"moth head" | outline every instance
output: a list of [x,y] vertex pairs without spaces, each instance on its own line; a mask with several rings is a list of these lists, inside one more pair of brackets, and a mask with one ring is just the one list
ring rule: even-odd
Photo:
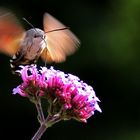
[[28,29],[30,30],[26,31],[26,37],[30,37],[37,38],[39,37],[43,39],[44,41],[45,35],[44,31],[38,28],[31,28],[33,29]]

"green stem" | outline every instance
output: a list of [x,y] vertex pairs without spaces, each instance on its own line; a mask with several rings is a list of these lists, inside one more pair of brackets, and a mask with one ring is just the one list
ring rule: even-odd
[[43,123],[45,120],[43,111],[40,100],[36,103],[35,103],[37,110],[40,122],[41,123]]
[[35,134],[31,140],[39,140],[43,134],[46,130],[47,128],[45,124],[42,124],[39,128],[37,132]]
[[61,120],[60,116],[58,115],[60,114],[57,114],[53,116],[48,116],[44,122],[42,122],[42,123],[38,130],[35,134],[31,140],[39,140],[44,133],[48,127],[50,127],[57,122]]

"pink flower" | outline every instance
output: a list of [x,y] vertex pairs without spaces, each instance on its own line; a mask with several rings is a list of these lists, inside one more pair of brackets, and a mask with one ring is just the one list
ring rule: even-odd
[[96,96],[94,91],[92,87],[88,85],[79,79],[78,77],[71,74],[66,74],[62,71],[56,70],[52,67],[51,68],[41,67],[38,71],[35,65],[33,66],[21,66],[21,70],[19,71],[18,71],[21,75],[23,82],[17,88],[13,89],[13,94],[19,93],[22,97],[23,96],[31,98],[37,97],[40,98],[45,98],[50,104],[48,111],[51,115],[60,114],[62,119],[66,120],[67,119],[75,119],[79,121],[86,122],[87,119],[93,115],[95,110],[101,112],[101,110],[98,104],[100,101]]
[[22,78],[23,82],[22,84],[13,89],[13,94],[16,94],[17,93],[21,95],[22,96],[27,97],[42,96],[45,94],[43,90],[44,90],[45,86],[46,88],[47,86],[45,82],[45,78],[44,80],[43,77],[39,74],[35,65],[33,66],[20,66],[21,68],[22,69],[16,72],[20,73]]

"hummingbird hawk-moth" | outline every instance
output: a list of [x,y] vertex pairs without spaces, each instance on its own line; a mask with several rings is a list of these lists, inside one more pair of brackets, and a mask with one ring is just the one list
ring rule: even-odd
[[75,51],[78,47],[80,43],[78,38],[64,25],[54,17],[47,13],[44,14],[43,19],[43,25],[44,29],[42,30],[38,28],[34,28],[34,27],[26,31],[24,29],[19,22],[14,14],[10,11],[2,9],[0,9],[0,52],[2,52],[12,57],[10,61],[12,70],[16,70],[19,65],[24,65],[33,64],[37,61],[40,56],[44,62],[45,61],[46,63],[55,62],[57,63],[65,61],[66,57],[67,56],[75,52]]

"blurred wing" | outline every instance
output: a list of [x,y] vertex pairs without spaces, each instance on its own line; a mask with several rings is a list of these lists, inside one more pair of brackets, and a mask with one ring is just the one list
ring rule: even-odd
[[6,54],[11,56],[16,53],[19,46],[19,44],[24,34],[24,31],[22,27],[18,22],[16,18],[10,11],[2,9],[0,9],[0,52],[2,52]]
[[50,54],[47,48],[45,48],[42,53],[41,56],[41,57],[45,62],[49,63],[54,62],[54,61],[50,55]]
[[69,55],[75,52],[75,51],[78,47],[80,43],[78,39],[69,29],[62,30],[50,32],[47,31],[52,31],[52,30],[65,28],[65,26],[56,19],[47,13],[45,13],[44,16],[44,22],[43,20],[44,26],[44,32],[48,32],[45,41],[46,39],[47,45],[47,50],[44,51],[41,56],[43,60],[48,62],[48,63],[53,61],[54,62],[60,62],[65,61],[67,55]]

